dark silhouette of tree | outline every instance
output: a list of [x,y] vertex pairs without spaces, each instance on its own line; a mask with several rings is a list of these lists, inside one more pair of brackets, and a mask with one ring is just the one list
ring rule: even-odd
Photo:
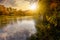
[[[36,21],[36,27],[37,31],[36,36],[38,37],[33,36],[35,37],[30,40],[34,39],[33,40],[35,39],[36,40],[60,40],[60,24],[59,26],[60,22],[60,14],[59,16],[60,11],[59,13],[60,7],[59,8],[60,2],[59,4],[60,1],[58,0],[39,0],[39,6],[40,4],[38,15]],[[42,21],[41,19],[41,14],[43,19]]]

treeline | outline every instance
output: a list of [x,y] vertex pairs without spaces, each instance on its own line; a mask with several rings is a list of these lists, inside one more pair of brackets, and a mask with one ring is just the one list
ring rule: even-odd
[[2,28],[13,20],[16,21],[18,17],[29,16],[33,16],[33,12],[32,14],[31,11],[27,10],[25,11],[19,10],[9,7],[5,7],[4,5],[0,5],[0,30]]
[[0,15],[3,15],[7,16],[5,15],[10,16],[29,16],[34,15],[30,12],[32,11],[27,10],[25,11],[19,10],[9,7],[5,7],[4,5],[0,5]]

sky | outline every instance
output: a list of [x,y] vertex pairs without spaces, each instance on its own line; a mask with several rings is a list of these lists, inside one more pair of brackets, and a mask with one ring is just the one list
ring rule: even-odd
[[0,0],[0,4],[2,4],[6,6],[7,7],[11,7],[19,9],[27,10],[29,6],[30,5],[37,2],[37,0]]

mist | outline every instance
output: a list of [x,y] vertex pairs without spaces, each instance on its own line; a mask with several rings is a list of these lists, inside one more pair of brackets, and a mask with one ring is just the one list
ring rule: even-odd
[[0,40],[27,40],[27,38],[28,38],[32,35],[36,33],[35,23],[34,20],[17,20],[16,23],[13,19],[11,22],[6,25],[7,26],[1,29],[3,30],[0,30],[1,31],[0,34]]

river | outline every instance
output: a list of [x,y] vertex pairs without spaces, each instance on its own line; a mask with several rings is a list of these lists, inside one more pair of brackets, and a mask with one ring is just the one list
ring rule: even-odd
[[[8,23],[4,23],[7,24],[2,28],[0,28],[0,40],[27,40],[27,37],[28,39],[31,35],[36,33],[35,22],[33,18],[26,16],[24,17],[19,18],[21,17],[17,17],[14,21],[14,18],[9,18],[10,21]],[[0,24],[1,26],[1,22]],[[6,19],[6,21],[7,21],[7,20]]]

